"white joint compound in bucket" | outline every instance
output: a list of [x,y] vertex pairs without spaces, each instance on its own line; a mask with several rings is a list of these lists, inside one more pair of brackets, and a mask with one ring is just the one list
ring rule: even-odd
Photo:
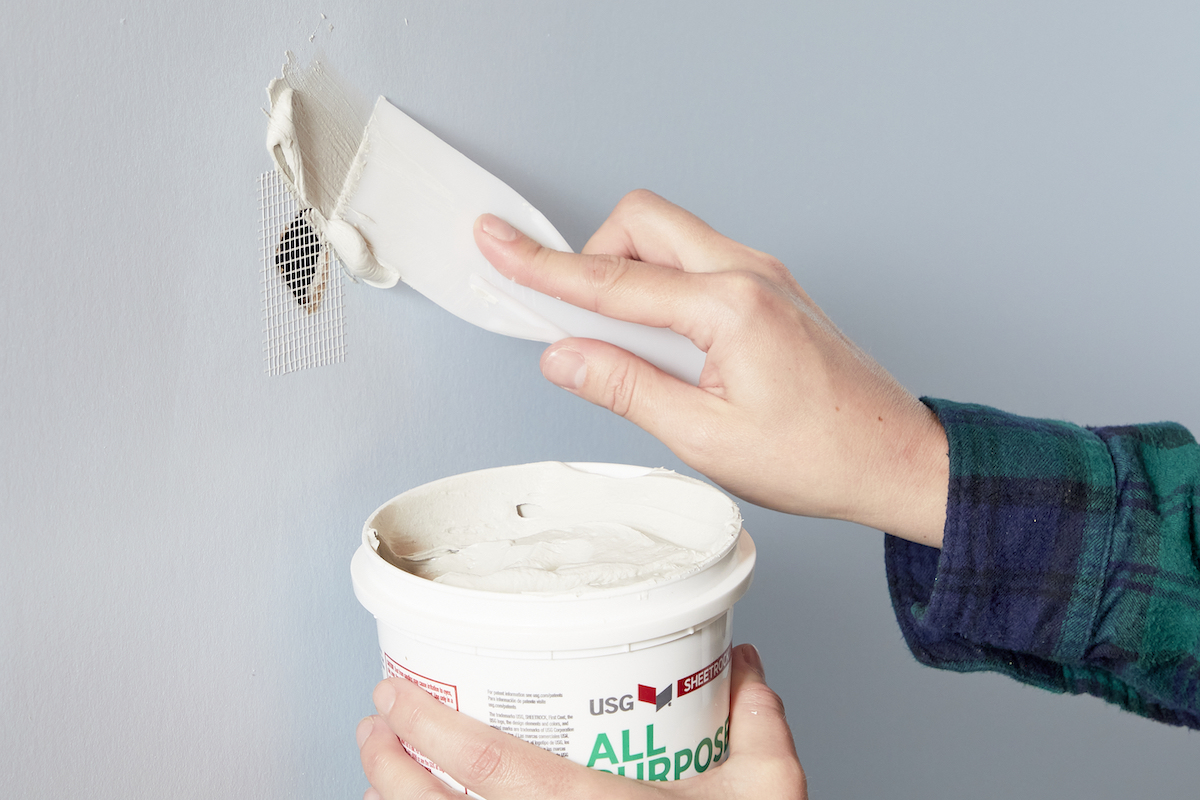
[[[479,471],[446,478],[405,492],[377,509],[364,524],[363,541],[351,564],[355,594],[377,620],[385,675],[406,677],[451,707],[588,767],[646,780],[674,780],[705,772],[727,755],[731,646],[731,608],[750,585],[756,552],[735,504],[712,486],[667,470],[618,465],[547,462]],[[415,751],[412,755],[453,787],[463,788]]]

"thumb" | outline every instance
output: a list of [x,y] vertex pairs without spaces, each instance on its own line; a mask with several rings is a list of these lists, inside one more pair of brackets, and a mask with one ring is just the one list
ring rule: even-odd
[[766,685],[761,658],[753,645],[743,644],[734,648],[729,733],[730,760],[748,756],[769,760],[779,759],[786,763],[794,762],[798,770],[794,741],[786,720],[782,699]]
[[543,375],[552,382],[597,405],[605,408],[635,423],[674,449],[699,420],[714,412],[709,406],[718,401],[713,396],[660,370],[648,362],[616,346],[597,340],[573,338],[560,341],[545,350],[540,361]]

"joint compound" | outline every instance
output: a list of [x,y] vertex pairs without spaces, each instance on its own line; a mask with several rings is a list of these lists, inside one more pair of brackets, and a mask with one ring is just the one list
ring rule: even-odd
[[[377,619],[385,676],[405,677],[453,708],[588,767],[643,780],[676,780],[701,773],[724,760],[728,752],[732,606],[750,585],[756,552],[734,502],[710,485],[666,470],[618,465],[547,463],[492,469],[450,477],[411,490],[384,504],[369,517],[351,567],[356,597]],[[406,744],[412,756],[456,789],[463,787]]]

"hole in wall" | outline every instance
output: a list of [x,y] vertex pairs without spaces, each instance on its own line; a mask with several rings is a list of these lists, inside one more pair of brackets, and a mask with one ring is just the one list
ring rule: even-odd
[[275,264],[288,288],[299,305],[312,313],[319,306],[324,284],[323,260],[327,258],[317,234],[302,211],[296,215],[283,231],[275,256]]

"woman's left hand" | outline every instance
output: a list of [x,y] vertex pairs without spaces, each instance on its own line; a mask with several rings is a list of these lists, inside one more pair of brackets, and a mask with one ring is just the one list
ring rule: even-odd
[[699,800],[756,800],[767,797],[783,800],[807,800],[805,779],[779,697],[766,685],[761,660],[752,644],[733,648],[729,750],[727,761],[697,776],[678,781],[646,782],[588,769],[450,709],[413,684],[401,678],[386,679],[377,686],[373,697],[380,714],[363,719],[357,730],[363,768],[371,785],[363,800],[401,800],[463,797],[410,758],[401,743],[402,739],[472,791],[489,800],[641,800],[669,797]]

